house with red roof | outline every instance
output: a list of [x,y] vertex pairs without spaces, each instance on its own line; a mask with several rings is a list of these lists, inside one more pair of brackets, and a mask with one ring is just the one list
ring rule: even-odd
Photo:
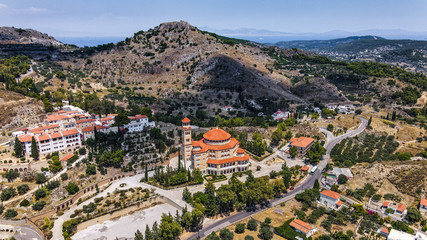
[[307,223],[299,219],[295,219],[288,225],[291,226],[296,232],[304,234],[307,238],[311,236],[315,233],[316,229]]
[[390,232],[389,232],[388,228],[384,227],[382,227],[378,229],[377,233],[378,233],[384,236],[385,237],[387,237],[388,236]]
[[298,150],[299,154],[305,154],[314,143],[315,141],[315,139],[307,137],[299,137],[297,138],[291,138],[290,141],[289,146],[292,147],[296,147]]
[[342,205],[343,203],[344,202],[340,200],[340,196],[341,197],[339,193],[329,190],[324,190],[320,193],[320,197],[319,202],[329,208],[335,209],[339,209]]
[[203,135],[203,138],[198,141],[192,141],[190,119],[184,118],[182,121],[182,137],[183,141],[182,148],[182,159],[187,162],[191,162],[191,168],[198,168],[205,174],[219,175],[248,170],[249,166],[249,156],[243,149],[239,148],[239,142],[228,133],[221,129],[216,128],[212,129]]
[[426,216],[427,214],[427,199],[424,199],[424,198],[420,200],[420,206],[419,208],[420,212],[425,214]]
[[387,209],[389,209],[393,210],[396,215],[402,215],[402,216],[406,215],[407,211],[407,209],[406,205],[402,203],[398,203],[392,202],[384,201],[381,206],[381,210],[382,208],[385,213]]

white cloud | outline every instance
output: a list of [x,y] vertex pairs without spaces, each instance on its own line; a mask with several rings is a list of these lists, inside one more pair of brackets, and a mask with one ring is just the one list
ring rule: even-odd
[[31,13],[35,14],[48,12],[48,10],[44,8],[43,8],[29,7],[31,8],[27,8],[23,10],[24,12]]
[[7,5],[2,3],[0,3],[0,9],[5,8],[7,8]]

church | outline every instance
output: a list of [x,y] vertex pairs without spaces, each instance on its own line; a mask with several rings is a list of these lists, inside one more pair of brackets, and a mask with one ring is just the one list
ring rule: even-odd
[[184,118],[182,121],[182,159],[186,162],[190,161],[192,169],[198,168],[204,174],[210,174],[217,175],[226,174],[243,171],[247,171],[249,168],[249,156],[243,149],[239,148],[239,142],[228,133],[221,129],[217,128],[212,129],[203,135],[203,138],[198,141],[192,141],[190,119]]

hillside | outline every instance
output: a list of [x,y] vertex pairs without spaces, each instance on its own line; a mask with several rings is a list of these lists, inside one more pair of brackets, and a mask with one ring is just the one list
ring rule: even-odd
[[322,55],[330,57],[334,59],[348,61],[374,61],[403,67],[411,71],[420,71],[427,72],[427,41],[403,40],[390,40],[375,36],[354,36],[352,37],[328,40],[284,41],[276,43],[273,45],[283,48],[300,48],[307,51],[312,51]]
[[[332,60],[314,53],[295,48],[283,49],[242,40],[224,37],[197,29],[186,22],[181,21],[161,24],[155,28],[139,32],[119,43],[81,48],[54,48],[55,53],[47,51],[38,59],[27,59],[20,57],[8,62],[21,62],[22,71],[9,74],[7,80],[9,88],[25,95],[47,100],[53,104],[61,104],[63,99],[95,113],[110,113],[123,108],[133,111],[142,106],[148,106],[172,122],[184,115],[199,115],[200,119],[212,121],[215,115],[246,117],[247,116],[270,115],[278,109],[296,110],[300,106],[353,103],[367,103],[413,105],[427,88],[427,79],[425,75],[411,73],[398,68],[376,63],[348,63]],[[29,81],[15,82],[14,78],[30,70],[34,82]],[[233,110],[227,113],[221,109],[226,106],[232,106]],[[344,41],[360,41],[348,39]]]

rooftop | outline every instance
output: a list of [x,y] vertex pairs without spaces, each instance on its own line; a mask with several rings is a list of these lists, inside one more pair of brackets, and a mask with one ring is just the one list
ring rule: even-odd
[[305,233],[305,234],[309,233],[310,230],[314,229],[314,228],[305,222],[299,219],[294,219],[289,225],[294,228],[300,230],[300,231]]
[[185,123],[189,123],[190,121],[190,119],[189,118],[186,118],[182,119],[182,122]]
[[208,140],[209,141],[224,141],[230,139],[231,135],[223,130],[221,129],[215,128],[217,129],[212,129],[203,135],[204,139]]
[[66,156],[59,160],[62,161],[67,161],[71,158],[75,156],[74,154],[70,154]]
[[320,194],[331,198],[336,199],[336,200],[340,198],[340,194],[339,194],[336,192],[328,190],[323,190]]
[[307,137],[300,137],[298,138],[292,138],[290,141],[290,145],[292,146],[304,148],[308,147],[311,144],[315,141],[315,139]]
[[427,206],[427,199],[421,199],[420,204],[420,205],[425,206]]

